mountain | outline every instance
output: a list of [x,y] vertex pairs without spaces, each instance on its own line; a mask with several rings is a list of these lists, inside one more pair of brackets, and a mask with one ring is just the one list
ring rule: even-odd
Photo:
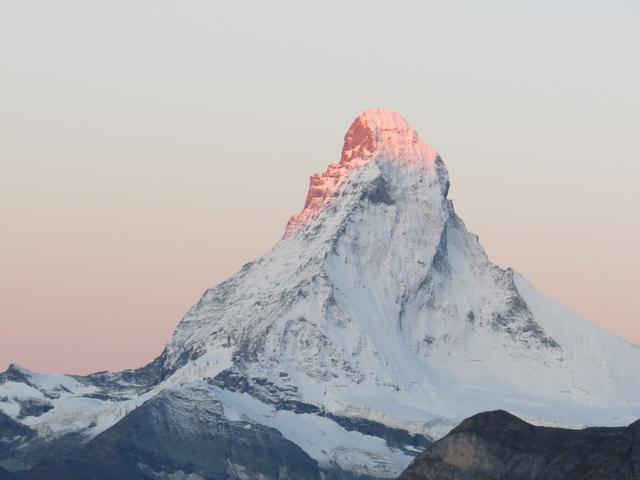
[[414,460],[398,480],[502,480],[601,480],[605,479],[636,480],[640,478],[640,419],[627,427],[609,428],[589,428],[582,430],[575,430],[534,426],[504,411],[493,411],[479,414],[467,419],[442,439],[436,442]]
[[[536,423],[555,426],[626,425],[640,414],[640,348],[609,333],[540,295],[519,273],[492,265],[475,235],[467,231],[448,197],[449,177],[442,159],[399,114],[372,109],[357,118],[346,133],[341,159],[321,174],[312,176],[304,209],[288,221],[283,238],[268,252],[204,294],[180,322],[162,354],[145,368],[117,373],[102,372],[87,376],[41,375],[14,364],[0,376],[0,411],[4,413],[0,467],[36,479],[39,471],[80,472],[87,478],[109,478],[108,468],[118,468],[119,478],[280,478],[394,478],[433,440],[442,437],[461,420],[483,410],[505,409]],[[209,454],[195,456],[200,444]]]

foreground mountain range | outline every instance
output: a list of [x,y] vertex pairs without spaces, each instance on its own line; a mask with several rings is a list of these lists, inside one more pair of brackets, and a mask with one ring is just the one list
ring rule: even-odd
[[161,356],[141,369],[115,373],[103,372],[85,376],[37,374],[14,364],[0,376],[0,468],[15,478],[57,478],[188,479],[373,479],[397,477],[425,447],[477,411],[506,409],[534,423],[554,426],[627,425],[640,415],[640,349],[543,297],[519,273],[492,265],[474,234],[469,233],[448,199],[449,177],[440,156],[396,113],[370,109],[354,121],[346,135],[341,161],[312,178],[304,210],[290,219],[283,238],[273,249],[203,295],[179,324]]
[[479,414],[466,420],[442,439],[436,442],[414,460],[398,480],[491,480],[496,479],[525,480],[640,480],[640,419],[627,427],[611,428],[590,428],[582,430],[574,430],[533,426],[504,411],[495,411]]

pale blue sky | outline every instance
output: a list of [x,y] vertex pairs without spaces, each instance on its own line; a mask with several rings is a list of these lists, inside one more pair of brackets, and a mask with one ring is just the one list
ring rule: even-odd
[[280,237],[288,217],[303,205],[309,175],[338,160],[342,138],[352,119],[369,106],[399,111],[443,156],[452,178],[451,196],[459,213],[498,263],[512,266],[533,280],[540,290],[595,321],[635,341],[640,341],[640,256],[637,251],[640,232],[640,2],[631,0],[390,2],[32,1],[0,1],[0,217],[3,227],[0,233],[0,368],[14,360],[34,369],[76,371],[139,366],[160,351],[177,321],[200,293],[267,249]]

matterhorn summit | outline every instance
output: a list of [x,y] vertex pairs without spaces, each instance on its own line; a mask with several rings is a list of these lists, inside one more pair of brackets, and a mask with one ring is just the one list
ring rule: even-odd
[[[143,369],[85,376],[41,375],[15,365],[0,376],[0,419],[13,434],[0,451],[0,465],[23,478],[40,478],[38,471],[62,472],[70,479],[77,472],[92,472],[94,478],[201,478],[321,479],[395,478],[428,443],[443,436],[462,419],[484,410],[504,409],[535,423],[570,426],[626,424],[640,415],[640,349],[543,297],[519,273],[492,265],[475,235],[467,231],[448,197],[449,177],[442,159],[399,114],[371,108],[355,120],[346,134],[341,159],[311,179],[304,208],[290,218],[281,240],[271,250],[205,293],[179,324],[162,354]],[[128,452],[111,462],[109,452]]]
[[410,164],[423,169],[435,169],[437,160],[443,166],[436,151],[427,145],[398,113],[374,109],[370,109],[355,120],[345,136],[341,159],[339,163],[330,165],[324,173],[312,176],[306,202],[302,212],[292,217],[287,226],[287,235],[297,229],[310,218],[317,214],[342,184],[355,171],[378,157],[390,161]]

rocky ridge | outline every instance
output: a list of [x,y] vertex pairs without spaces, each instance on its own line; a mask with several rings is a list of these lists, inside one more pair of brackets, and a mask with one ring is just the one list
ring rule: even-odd
[[[623,425],[638,417],[640,409],[640,349],[581,318],[539,294],[520,274],[491,263],[475,235],[468,231],[449,200],[449,176],[441,157],[396,113],[368,109],[348,130],[340,162],[313,177],[303,211],[292,217],[281,240],[271,250],[204,294],[183,318],[161,355],[145,368],[116,373],[103,372],[87,376],[37,374],[15,364],[0,376],[0,467],[27,478],[41,467],[83,471],[83,461],[104,462],[101,452],[130,451],[125,467],[133,478],[161,478],[172,475],[213,478],[287,478],[285,457],[291,459],[291,468],[307,468],[306,477],[296,470],[298,478],[395,478],[431,440],[441,438],[462,419],[482,410],[506,409],[537,423],[562,426]],[[236,460],[223,472],[170,446],[179,437],[186,444],[202,442]],[[238,438],[250,446],[258,440],[268,443],[253,463],[233,446]],[[143,444],[123,443],[134,432],[152,432],[164,444],[145,449]],[[208,428],[189,424],[182,412],[189,411]],[[281,455],[268,453],[272,443]],[[144,419],[163,425],[141,425]]]

